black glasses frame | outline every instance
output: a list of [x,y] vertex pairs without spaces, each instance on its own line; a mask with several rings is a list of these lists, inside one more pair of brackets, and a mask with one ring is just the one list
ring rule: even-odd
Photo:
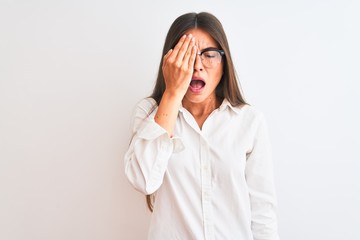
[[221,56],[224,56],[225,54],[226,53],[222,50],[215,48],[209,47],[211,48],[208,48],[204,49],[200,52],[196,54],[202,56],[203,53],[210,51],[215,51],[219,53],[220,53]]

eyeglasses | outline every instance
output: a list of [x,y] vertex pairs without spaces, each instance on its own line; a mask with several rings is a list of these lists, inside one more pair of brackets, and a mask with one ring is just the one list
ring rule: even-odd
[[218,49],[214,48],[207,48],[205,49],[196,55],[200,55],[201,61],[204,67],[207,68],[214,68],[221,62],[222,58],[223,55],[225,54],[223,50]]

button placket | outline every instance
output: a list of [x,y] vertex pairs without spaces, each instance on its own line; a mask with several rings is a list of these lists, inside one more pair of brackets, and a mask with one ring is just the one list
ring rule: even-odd
[[204,232],[206,240],[210,240],[214,239],[213,220],[212,214],[211,197],[211,171],[209,155],[209,146],[206,140],[203,136],[200,136],[200,140],[201,168],[201,190],[202,196],[203,216]]

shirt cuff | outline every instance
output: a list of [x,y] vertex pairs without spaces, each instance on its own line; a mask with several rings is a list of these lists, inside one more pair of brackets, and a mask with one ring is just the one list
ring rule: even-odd
[[167,131],[158,124],[152,119],[148,119],[147,122],[144,127],[140,132],[139,130],[139,138],[141,138],[147,140],[153,140],[165,135],[167,136],[162,138],[167,140],[164,143],[163,147],[168,146],[173,148],[173,153],[177,153],[183,151],[184,149],[184,145],[180,137],[178,136],[169,137]]

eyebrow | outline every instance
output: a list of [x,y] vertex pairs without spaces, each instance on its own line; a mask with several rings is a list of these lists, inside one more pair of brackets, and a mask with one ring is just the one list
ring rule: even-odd
[[200,53],[206,52],[207,51],[216,50],[216,51],[220,50],[220,49],[213,47],[209,47],[207,48],[206,48],[200,51]]

